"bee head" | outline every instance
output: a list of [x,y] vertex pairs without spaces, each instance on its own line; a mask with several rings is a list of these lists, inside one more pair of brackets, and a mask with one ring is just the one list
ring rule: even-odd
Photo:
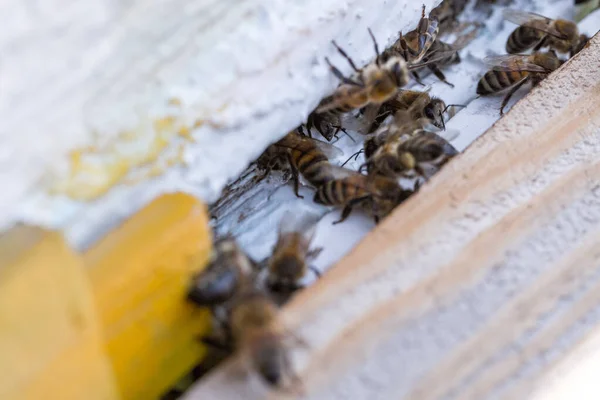
[[445,128],[445,125],[443,115],[446,109],[446,105],[443,100],[434,98],[425,106],[423,112],[426,118],[436,127],[441,129]]

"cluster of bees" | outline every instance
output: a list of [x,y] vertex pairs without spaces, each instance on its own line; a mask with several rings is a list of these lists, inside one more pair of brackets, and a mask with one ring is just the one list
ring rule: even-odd
[[[537,85],[551,73],[560,67],[566,60],[559,57],[557,53],[567,54],[569,58],[578,53],[589,42],[589,37],[584,34],[580,34],[576,23],[563,19],[554,20],[534,13],[511,9],[505,9],[503,17],[519,26],[511,33],[506,44],[507,55],[488,57],[484,60],[491,68],[480,80],[477,87],[477,94],[484,96],[491,95],[508,90],[500,109],[501,114],[513,94],[522,86],[529,83],[533,86]],[[531,50],[532,54],[523,54]],[[549,50],[542,51],[543,47]]]
[[[333,41],[333,45],[355,72],[347,77],[326,58],[330,70],[341,82],[334,92],[322,100],[305,123],[269,147],[257,162],[266,175],[273,170],[287,170],[293,180],[294,192],[299,197],[300,179],[315,188],[315,203],[342,208],[340,223],[357,207],[378,221],[418,190],[420,182],[428,179],[458,152],[443,136],[445,115],[452,106],[424,91],[403,90],[411,78],[420,83],[420,73],[426,69],[450,86],[443,73],[444,67],[461,61],[457,52],[475,37],[480,26],[472,24],[458,24],[457,17],[468,2],[446,0],[426,16],[425,7],[415,30],[400,35],[391,47],[381,53],[370,29],[376,59],[359,69],[349,55]],[[194,279],[189,292],[189,300],[212,311],[215,323],[213,335],[202,339],[205,343],[228,352],[238,350],[251,368],[271,387],[296,390],[302,386],[292,367],[288,353],[291,345],[305,345],[282,321],[279,311],[282,294],[285,298],[303,286],[299,283],[312,270],[319,275],[309,264],[321,249],[310,249],[317,219],[298,213],[282,217],[272,256],[260,264],[251,260],[230,236],[217,240],[212,261],[208,268]],[[487,96],[509,89],[502,105],[503,109],[511,95],[525,83],[536,84],[563,63],[556,52],[574,55],[586,44],[588,38],[579,34],[576,24],[565,20],[553,20],[534,14],[508,9],[503,16],[519,25],[510,36],[506,45],[507,55],[486,58],[486,62],[492,67],[479,81],[476,93]],[[331,161],[341,155],[341,150],[328,143],[341,132],[347,133],[342,120],[349,114],[363,121],[365,139],[362,151],[366,160],[357,171],[336,165]],[[457,28],[464,32],[451,44],[439,39],[440,32],[456,32]],[[400,184],[405,178],[413,179],[412,189]],[[313,130],[319,133],[326,141],[312,138]],[[532,49],[533,53],[527,56],[521,53]]]

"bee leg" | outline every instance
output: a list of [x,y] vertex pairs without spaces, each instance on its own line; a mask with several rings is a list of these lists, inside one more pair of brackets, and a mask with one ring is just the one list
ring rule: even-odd
[[307,258],[312,259],[316,258],[322,252],[323,248],[324,247],[319,247],[309,251],[306,256]]
[[421,80],[419,75],[416,71],[412,71],[411,73],[416,82],[422,86],[426,86],[425,85]]
[[352,80],[352,79],[345,77],[342,72],[333,65],[331,63],[328,58],[324,58],[329,66],[330,69],[334,75],[344,83],[356,86],[363,86],[363,84]]
[[331,224],[335,225],[340,223],[347,219],[350,214],[352,210],[352,204],[348,204],[343,208],[340,219],[336,221],[335,221]]
[[529,80],[527,79],[523,79],[512,88],[506,95],[503,100],[502,105],[501,103],[500,113],[501,117],[504,113],[504,109],[508,103],[513,94],[524,84]]
[[296,196],[297,197],[302,199],[305,197],[299,194],[299,174],[298,170],[290,158],[289,160],[290,168],[292,173],[292,177],[294,185],[294,192]]
[[545,47],[547,42],[547,37],[549,36],[544,36],[544,38],[538,42],[538,43],[533,49],[534,53],[535,52],[539,51],[542,47]]
[[321,272],[315,267],[311,265],[307,268],[310,270],[314,273],[317,278],[320,278],[321,276]]
[[445,76],[441,70],[434,64],[430,64],[427,66],[436,77],[441,81],[452,87],[455,85],[451,83],[446,80]]
[[203,336],[199,338],[200,342],[209,347],[211,347],[217,350],[223,351],[226,352],[233,352],[233,347],[222,339],[210,336]]
[[337,50],[348,62],[354,71],[359,73],[360,71],[356,66],[355,64],[349,55],[334,41],[332,41],[333,45],[335,46]]

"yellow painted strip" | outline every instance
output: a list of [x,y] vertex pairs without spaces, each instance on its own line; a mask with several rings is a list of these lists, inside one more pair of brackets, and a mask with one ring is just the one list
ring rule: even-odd
[[209,325],[208,313],[196,309],[185,301],[186,291],[193,273],[203,268],[209,257],[211,242],[205,207],[192,197],[182,194],[172,194],[160,197],[106,236],[83,256],[88,266],[108,350],[123,399],[128,400],[141,399],[145,400],[157,398],[197,363],[203,355],[203,351],[197,339]]
[[0,237],[0,399],[7,400],[71,399],[102,400],[118,399],[118,394],[109,361],[104,352],[90,287],[81,259],[68,248],[60,235],[29,227],[17,227]]

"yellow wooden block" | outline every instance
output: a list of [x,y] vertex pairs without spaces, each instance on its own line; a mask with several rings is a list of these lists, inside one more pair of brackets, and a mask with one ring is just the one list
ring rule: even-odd
[[182,194],[171,194],[160,197],[107,235],[84,255],[89,271],[102,324],[108,351],[123,399],[153,399],[163,393],[198,362],[203,355],[203,350],[197,339],[209,326],[208,313],[197,309],[186,302],[186,292],[192,275],[205,266],[212,248],[205,207],[192,197]]
[[102,400],[118,399],[118,394],[109,361],[104,352],[90,288],[81,259],[69,249],[59,234],[22,226],[13,229],[0,237],[0,399],[7,400],[71,399]]

